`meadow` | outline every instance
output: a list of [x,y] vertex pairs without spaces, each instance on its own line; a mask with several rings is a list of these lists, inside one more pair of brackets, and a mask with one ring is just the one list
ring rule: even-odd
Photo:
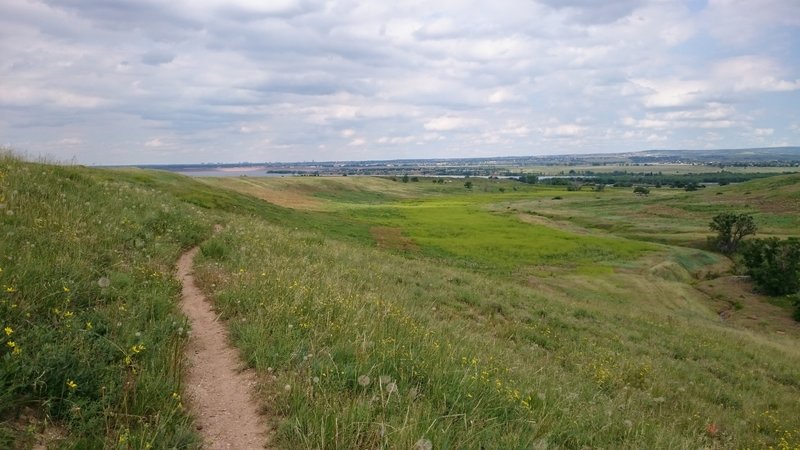
[[[289,448],[424,448],[428,441],[435,448],[732,448],[797,448],[798,334],[787,310],[754,297],[733,314],[744,315],[759,311],[767,326],[720,320],[718,299],[694,286],[707,278],[727,286],[728,259],[702,249],[708,220],[718,209],[746,206],[739,201],[702,210],[712,193],[664,190],[647,197],[635,197],[629,189],[603,192],[570,192],[493,180],[476,180],[471,191],[458,182],[439,185],[426,180],[408,184],[382,179],[328,180],[314,189],[313,180],[303,180],[301,192],[342,222],[367,223],[375,242],[344,242],[306,231],[236,221],[209,243],[222,250],[202,261],[199,269],[206,288],[215,297],[249,363],[265,376],[265,397],[280,414],[279,446]],[[751,188],[754,201],[747,209],[756,213],[766,232],[778,235],[791,233],[797,176],[719,189],[733,198]],[[674,238],[662,215],[648,211],[667,202],[687,210]],[[297,180],[258,180],[270,190],[291,189]],[[237,181],[213,180],[236,189]],[[632,221],[637,229],[614,229]]]
[[6,155],[0,164],[2,297],[0,316],[4,330],[0,375],[0,446],[23,449],[43,441],[60,448],[198,448],[191,417],[181,402],[182,351],[190,330],[177,309],[179,286],[171,277],[175,259],[183,250],[200,244],[195,276],[214,301],[246,363],[257,371],[259,397],[274,428],[274,448],[546,449],[551,448],[800,448],[800,333],[787,304],[758,295],[735,275],[734,263],[706,247],[707,223],[718,210],[752,212],[764,235],[787,236],[797,232],[799,175],[785,175],[693,192],[655,188],[649,196],[635,196],[629,188],[574,192],[504,180],[474,179],[470,190],[460,180],[408,182],[366,177],[193,179],[156,171],[91,169],[27,163]]

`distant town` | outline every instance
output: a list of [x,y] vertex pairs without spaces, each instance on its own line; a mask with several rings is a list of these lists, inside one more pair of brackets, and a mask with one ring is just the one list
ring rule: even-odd
[[400,176],[407,174],[422,176],[519,176],[536,172],[535,168],[545,166],[581,166],[599,167],[610,166],[627,167],[667,165],[693,165],[727,167],[800,167],[800,147],[698,150],[652,150],[628,153],[534,156],[514,156],[483,158],[421,159],[362,161],[290,162],[255,162],[149,165],[138,165],[136,167],[165,170],[193,175],[228,176],[263,176],[274,175],[323,176],[371,175],[380,176]]

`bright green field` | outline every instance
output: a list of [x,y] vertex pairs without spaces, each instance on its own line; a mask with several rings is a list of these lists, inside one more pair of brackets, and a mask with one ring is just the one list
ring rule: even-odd
[[473,266],[494,270],[509,270],[540,266],[553,266],[577,268],[584,270],[597,270],[611,263],[630,259],[648,250],[656,250],[657,246],[639,242],[604,236],[584,235],[545,226],[525,223],[513,214],[488,212],[485,205],[519,196],[509,196],[501,198],[495,195],[477,195],[468,197],[460,196],[401,202],[388,207],[359,209],[354,212],[355,216],[375,223],[399,228],[409,238],[433,255],[460,258]]

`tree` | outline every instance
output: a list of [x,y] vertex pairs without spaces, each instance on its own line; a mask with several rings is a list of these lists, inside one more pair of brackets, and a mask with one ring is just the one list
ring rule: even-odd
[[582,189],[582,185],[579,181],[573,181],[569,183],[567,187],[567,191],[579,191]]
[[793,238],[782,240],[774,238],[752,240],[743,245],[741,253],[749,274],[757,287],[762,291],[770,295],[783,295],[796,294],[800,289],[800,240]]
[[727,254],[734,252],[738,247],[741,241],[746,236],[756,234],[757,227],[751,215],[743,213],[738,214],[734,213],[721,213],[714,217],[709,225],[710,229],[718,233],[713,240],[719,250]]
[[647,196],[650,192],[650,191],[647,187],[641,186],[636,186],[633,191],[635,194]]
[[402,178],[402,182],[404,183],[408,183],[409,181],[409,176],[406,174],[404,174]]
[[474,184],[470,181],[466,181],[464,184],[464,187],[468,189],[472,189],[473,185]]

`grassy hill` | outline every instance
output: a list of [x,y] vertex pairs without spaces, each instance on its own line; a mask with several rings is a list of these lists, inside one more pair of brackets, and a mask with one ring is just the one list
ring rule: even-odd
[[[765,234],[783,236],[796,233],[800,176],[784,176],[693,192],[663,189],[637,198],[627,189],[580,193],[501,180],[475,180],[471,190],[458,181],[404,183],[376,178],[192,179],[163,172],[136,170],[104,170],[31,164],[5,156],[0,162],[1,283],[0,326],[8,328],[0,355],[0,446],[21,447],[45,440],[67,448],[195,448],[198,441],[180,401],[180,375],[187,325],[176,309],[179,287],[170,274],[180,250],[201,244],[196,272],[203,289],[214,298],[244,358],[260,375],[259,391],[276,427],[277,448],[427,448],[597,448],[799,448],[800,334],[788,308],[754,293],[748,284],[730,275],[730,260],[702,249],[709,217],[721,210],[751,211]],[[225,225],[222,232],[212,235],[213,224]]]

